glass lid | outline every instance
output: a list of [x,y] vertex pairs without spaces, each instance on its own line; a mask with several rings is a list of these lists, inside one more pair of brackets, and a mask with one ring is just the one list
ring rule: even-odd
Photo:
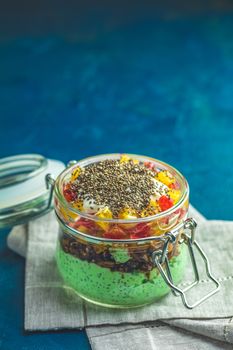
[[46,185],[46,175],[51,173],[55,179],[66,166],[60,161],[48,159],[38,154],[23,154],[0,159],[0,228],[25,223],[31,219],[42,215],[51,210],[50,201],[50,191]]

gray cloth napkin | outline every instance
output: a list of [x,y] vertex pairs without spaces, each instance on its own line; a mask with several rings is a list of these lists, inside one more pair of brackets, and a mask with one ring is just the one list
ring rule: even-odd
[[[196,218],[201,223],[199,233],[202,237],[203,247],[216,258],[219,252],[225,250],[224,259],[211,259],[215,273],[223,282],[222,293],[215,296],[203,306],[191,311],[184,308],[179,299],[170,295],[159,302],[145,308],[128,311],[111,310],[103,309],[87,304],[72,294],[69,289],[62,288],[62,282],[56,271],[54,255],[57,225],[51,213],[45,218],[29,223],[28,229],[30,233],[28,241],[25,295],[25,328],[31,330],[62,328],[76,328],[93,325],[146,322],[162,318],[167,319],[175,317],[201,318],[212,317],[224,317],[233,315],[231,302],[225,303],[223,298],[231,296],[232,280],[229,270],[232,265],[232,258],[228,249],[230,232],[233,232],[233,224],[220,222],[210,222],[206,224],[203,217],[194,212],[190,214]],[[214,337],[221,340],[232,342],[232,326],[229,319],[217,320],[181,320],[165,320],[172,325],[184,328]],[[21,254],[25,253],[26,238],[27,228],[21,226],[13,229],[8,238],[8,243],[10,248],[21,247]],[[114,327],[97,328],[100,332],[104,328],[105,338],[109,331],[110,338]],[[141,329],[146,329],[146,334],[151,332],[153,339],[155,332],[153,327],[147,327],[140,325]],[[92,337],[97,339],[96,330],[89,328],[88,333],[91,342]],[[210,285],[204,277],[202,284],[204,286]],[[124,330],[132,332],[128,325]],[[120,331],[119,325],[116,329],[116,334]],[[20,242],[16,242],[20,236]],[[100,349],[95,345],[94,349]],[[225,266],[229,265],[229,269]]]
[[225,343],[189,332],[166,325],[162,325],[158,322],[154,322],[153,326],[149,325],[133,325],[125,327],[121,326],[87,328],[87,332],[92,349],[97,350],[121,350],[119,349],[136,350],[140,349],[149,350],[202,350],[228,350],[232,349],[232,344]]

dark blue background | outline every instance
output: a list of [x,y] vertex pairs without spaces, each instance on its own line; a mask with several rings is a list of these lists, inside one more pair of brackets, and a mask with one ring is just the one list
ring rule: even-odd
[[[86,10],[89,16],[86,22],[82,19],[76,23],[74,14],[70,14],[70,23],[63,3],[65,21],[54,20],[55,31],[51,29],[51,15],[40,23],[40,31],[33,21],[37,18],[32,16],[28,32],[28,25],[22,18],[19,32],[12,23],[16,15],[4,17],[7,31],[0,39],[0,157],[22,153],[40,153],[48,157],[67,161],[101,153],[116,152],[128,152],[149,155],[170,163],[179,169],[187,178],[190,183],[192,204],[210,219],[233,219],[232,198],[233,178],[232,174],[233,152],[233,14],[216,8],[209,10],[192,9],[179,12],[160,10],[151,15],[151,9],[138,8],[130,18],[130,10],[122,18],[121,11],[108,13],[102,8],[102,16],[96,17],[94,11]],[[5,349],[90,349],[84,332],[67,332],[36,334],[25,334],[23,330],[24,261],[7,249],[5,241],[7,230],[0,235],[0,348]]]

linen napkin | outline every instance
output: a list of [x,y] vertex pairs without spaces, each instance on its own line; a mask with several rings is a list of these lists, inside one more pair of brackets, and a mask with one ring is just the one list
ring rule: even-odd
[[[53,259],[55,246],[57,225],[52,215],[50,213],[47,218],[39,219],[33,222],[29,223],[29,232],[26,275],[25,306],[25,328],[31,330],[59,328],[71,328],[82,327],[86,325],[112,324],[125,323],[133,323],[145,321],[153,321],[159,318],[182,317],[215,317],[232,315],[232,305],[226,307],[217,294],[214,298],[218,299],[220,303],[216,300],[206,307],[204,311],[202,306],[198,312],[184,309],[183,305],[179,302],[172,295],[165,298],[160,302],[142,309],[136,309],[133,311],[125,311],[102,309],[85,303],[71,293],[67,296],[62,287],[62,282],[57,274],[55,264]],[[224,237],[228,235],[230,229],[231,233],[233,228],[232,223],[213,222],[206,225],[199,231],[208,230],[204,236],[204,241],[208,242],[206,249],[215,254],[222,248],[215,249],[218,245],[219,239],[212,242],[214,235],[224,232]],[[225,281],[223,290],[225,295],[229,294],[229,289],[228,284],[232,283],[228,270],[223,268],[222,264],[220,269],[214,272],[219,274],[219,278]],[[8,243],[11,248],[15,246],[13,242],[16,236],[23,238],[26,244],[26,227],[18,227],[13,230],[8,239]],[[232,341],[230,329],[231,324],[227,325],[228,320],[224,320],[225,324],[221,323],[220,327],[224,332],[219,331],[217,338],[227,341]],[[184,320],[167,320],[172,324],[176,326],[185,327],[192,330],[193,320],[188,323]],[[196,329],[200,328],[204,335],[203,327],[199,325],[205,321],[196,321]],[[89,329],[88,333],[91,338],[93,330]],[[224,246],[227,252],[228,242],[225,242]],[[199,217],[198,222],[204,221],[203,217]],[[208,285],[207,281],[203,280],[203,285]],[[213,324],[211,323],[207,326],[212,329]],[[107,333],[107,329],[110,327],[105,327],[105,337]],[[229,262],[228,253],[225,262]],[[115,327],[119,333],[120,327]],[[128,328],[124,327],[126,333]],[[21,230],[24,234],[19,234]],[[23,246],[21,238],[21,247]],[[97,338],[95,333],[93,337]],[[224,238],[219,240],[224,241]],[[164,299],[171,299],[167,301]],[[227,337],[222,334],[223,332]]]
[[188,332],[182,329],[178,329],[167,325],[163,325],[154,321],[153,326],[144,324],[127,326],[127,327],[120,326],[87,328],[87,333],[92,349],[97,350],[117,350],[122,349],[133,350],[137,349],[154,350],[198,350],[232,350],[232,344],[229,344]]

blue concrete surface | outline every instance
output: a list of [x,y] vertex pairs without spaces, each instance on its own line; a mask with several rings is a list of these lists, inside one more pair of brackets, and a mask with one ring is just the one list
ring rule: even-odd
[[[233,15],[229,14],[150,21],[127,25],[85,39],[57,36],[18,37],[0,41],[0,157],[16,154],[33,152],[66,161],[106,152],[128,152],[149,155],[173,164],[187,177],[191,190],[191,202],[210,219],[233,219],[232,198],[233,178],[232,174],[233,152]],[[8,250],[5,243],[6,231],[0,235],[0,349],[65,349],[69,343],[69,349],[89,349],[88,341],[84,332],[66,332],[26,335],[23,331],[23,287],[24,261]]]
[[25,333],[23,328],[24,320],[24,259],[15,254],[6,248],[5,238],[8,231],[0,231],[0,314],[0,350],[59,350],[68,349],[83,350],[90,349],[89,343],[84,331],[74,331],[33,333]]

